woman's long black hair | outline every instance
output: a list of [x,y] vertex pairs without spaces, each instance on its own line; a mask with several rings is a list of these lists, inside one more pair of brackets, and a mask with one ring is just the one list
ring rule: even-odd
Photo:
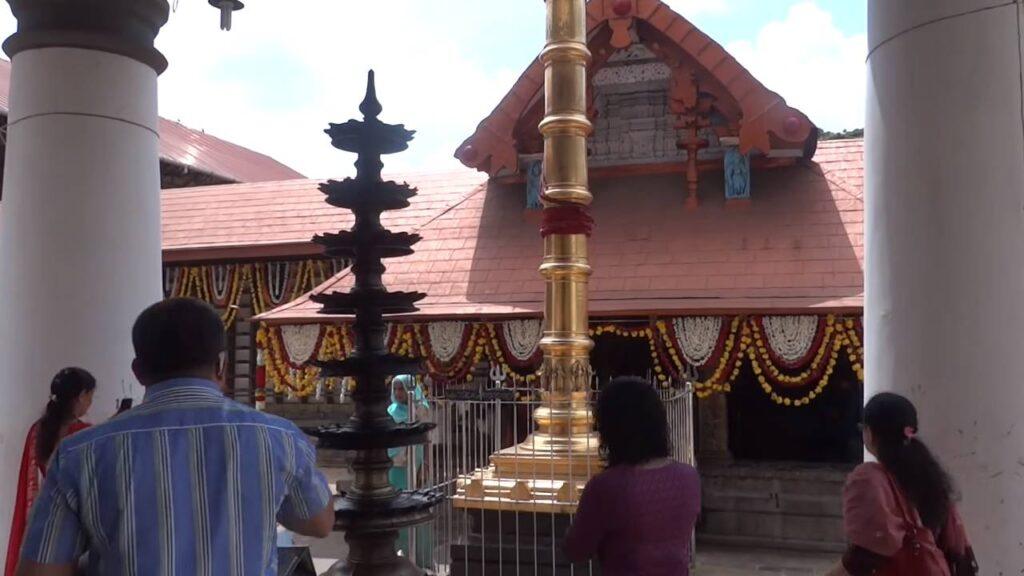
[[36,455],[39,462],[44,463],[48,461],[59,441],[61,428],[70,422],[74,416],[73,411],[77,399],[83,394],[94,389],[96,385],[96,379],[86,370],[72,367],[61,370],[52,380],[50,388],[51,396],[44,413],[38,424],[36,447]]
[[649,383],[637,377],[620,377],[615,379],[600,392],[596,410],[596,428],[600,435],[601,449],[610,467],[622,464],[637,465],[655,459],[668,457],[671,452],[667,419],[665,409],[659,395]]
[[871,398],[864,408],[864,425],[871,430],[876,446],[878,460],[893,476],[900,487],[917,510],[925,527],[937,533],[944,527],[950,510],[953,488],[951,478],[924,443],[916,437],[918,426],[917,412],[913,404],[905,397],[891,393],[881,393]]

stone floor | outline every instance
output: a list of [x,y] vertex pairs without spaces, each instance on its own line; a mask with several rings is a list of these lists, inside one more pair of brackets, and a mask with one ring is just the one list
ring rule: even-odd
[[[699,548],[697,557],[698,563],[694,576],[749,576],[753,575],[776,576],[819,576],[825,574],[838,560],[837,555],[831,554],[712,547]],[[334,562],[338,550],[344,550],[344,543],[338,534],[329,539],[312,543],[296,543],[302,545],[311,545],[318,572],[326,571]]]
[[748,576],[754,574],[760,574],[776,576],[796,576],[823,575],[838,562],[838,556],[834,554],[813,553],[709,547],[698,548],[696,576]]
[[[697,569],[694,576],[817,576],[826,573],[839,560],[837,554],[796,552],[776,550],[748,549],[703,545],[697,547]],[[319,574],[324,572],[340,558],[345,556],[347,549],[342,533],[335,533],[326,539],[318,540],[295,536],[295,544],[299,546],[309,546]],[[324,471],[332,483],[337,481],[346,482],[348,475],[348,470],[337,468],[325,468]]]

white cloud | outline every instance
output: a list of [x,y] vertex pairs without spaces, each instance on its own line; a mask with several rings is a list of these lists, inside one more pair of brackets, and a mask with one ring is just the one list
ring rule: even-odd
[[[376,69],[378,94],[385,108],[382,120],[403,123],[418,133],[408,152],[384,159],[389,170],[433,170],[457,167],[453,152],[504,95],[521,72],[473,60],[476,46],[460,45],[458,35],[467,24],[431,3],[414,0],[377,0],[370,2],[303,0],[301,9],[293,2],[250,3],[246,9],[235,14],[232,32],[219,31],[217,12],[203,0],[183,0],[157,38],[158,47],[171,63],[160,79],[160,112],[163,116],[267,154],[314,178],[350,174],[354,156],[333,149],[323,131],[330,122],[342,122],[359,115],[357,108],[364,94],[367,69]],[[12,33],[16,26],[5,1],[0,9],[0,39]],[[540,30],[543,26],[543,8],[535,9]]]
[[358,115],[357,106],[362,99],[367,69],[376,69],[379,96],[385,108],[384,120],[404,123],[419,133],[409,151],[386,160],[389,169],[438,169],[456,166],[452,153],[459,142],[465,138],[511,85],[510,73],[499,68],[486,70],[466,57],[472,46],[459,46],[443,28],[444,16],[430,12],[418,0],[380,0],[373,2],[339,2],[335,0],[303,0],[302,10],[289,2],[269,3],[237,13],[231,33],[218,31],[215,12],[204,2],[183,2],[157,40],[160,47],[168,56],[172,66],[161,79],[161,114],[271,155],[315,178],[349,172],[354,157],[331,148],[323,130],[329,122],[341,122]]
[[771,22],[764,26],[753,41],[738,41],[727,45],[727,50],[757,78],[764,84],[784,97],[788,104],[801,110],[820,127],[827,130],[838,130],[863,127],[866,83],[865,64],[867,41],[864,35],[846,35],[836,27],[830,14],[810,1],[791,6],[785,20]]
[[678,13],[689,19],[706,14],[722,14],[729,11],[729,6],[726,0],[666,0],[665,3]]
[[[217,13],[203,0],[183,0],[157,40],[171,64],[160,80],[160,114],[275,157],[314,178],[350,173],[353,156],[332,149],[322,131],[329,122],[342,122],[355,115],[363,93],[366,69],[375,68],[386,121],[402,122],[419,132],[409,151],[384,160],[390,170],[430,170],[456,167],[453,151],[498,102],[541,46],[510,45],[504,61],[522,60],[512,68],[495,66],[480,54],[467,31],[481,28],[472,22],[495,17],[473,0],[426,2],[419,0],[376,0],[372,2],[301,0],[301,8],[294,2],[256,2],[237,14],[232,32],[219,31]],[[846,36],[835,27],[829,14],[810,2],[793,6],[784,20],[767,24],[753,41],[734,42],[727,48],[763,82],[828,130],[863,126],[864,90],[863,61],[866,49],[865,36]],[[671,7],[688,16],[725,13],[731,8],[727,0],[670,0]],[[507,26],[543,25],[543,3],[530,1]],[[16,28],[5,1],[0,12],[0,37],[5,37]]]

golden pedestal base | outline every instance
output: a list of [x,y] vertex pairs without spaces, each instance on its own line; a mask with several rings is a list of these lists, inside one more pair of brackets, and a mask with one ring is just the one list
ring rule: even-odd
[[[494,453],[491,457],[491,466],[460,479],[453,503],[456,508],[571,514],[575,512],[579,496],[589,479],[604,468],[598,455],[598,438],[595,433],[572,437],[573,451],[554,453],[547,449],[550,445],[545,434],[535,434],[519,445]],[[564,443],[565,438],[552,439]]]

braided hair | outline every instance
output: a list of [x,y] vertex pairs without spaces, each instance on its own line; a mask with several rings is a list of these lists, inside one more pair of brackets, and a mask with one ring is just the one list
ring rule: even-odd
[[82,394],[94,390],[96,386],[96,379],[87,371],[80,368],[71,367],[63,369],[55,375],[51,383],[50,390],[51,394],[44,413],[38,422],[38,427],[36,445],[36,455],[39,462],[47,462],[55,449],[60,439],[60,432],[62,427],[70,422],[75,416],[74,411],[75,403]]

